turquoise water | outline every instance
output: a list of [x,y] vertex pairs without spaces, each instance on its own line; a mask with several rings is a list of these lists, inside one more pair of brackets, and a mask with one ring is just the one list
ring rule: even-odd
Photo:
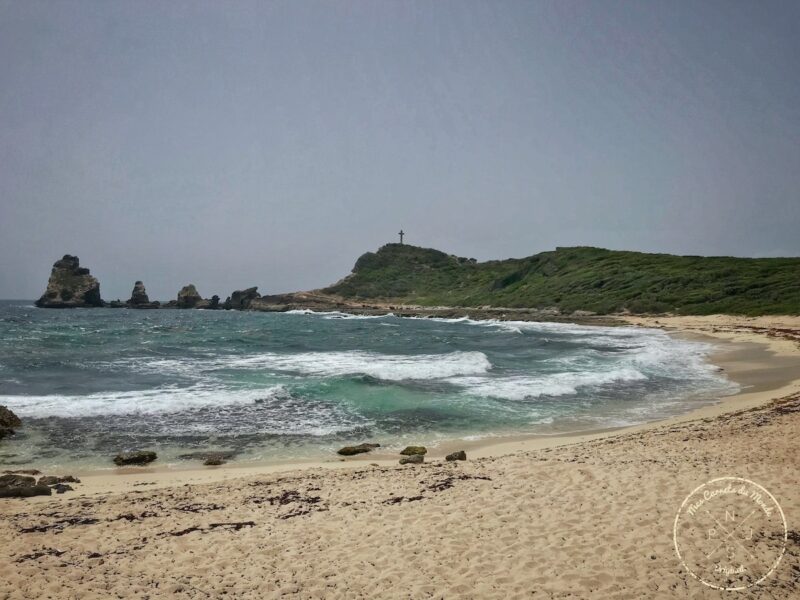
[[211,311],[92,309],[68,310],[37,309],[27,302],[0,302],[0,401],[24,419],[26,427],[0,445],[0,465],[108,467],[110,456],[123,449],[145,448],[158,450],[162,464],[182,465],[179,454],[213,448],[237,452],[236,461],[274,461],[327,456],[347,442],[376,441],[391,448],[413,442],[434,445],[443,440],[592,429],[635,423],[680,413],[738,389],[705,360],[711,346],[673,338],[658,330],[578,326],[569,324],[365,317],[328,313],[259,313]]

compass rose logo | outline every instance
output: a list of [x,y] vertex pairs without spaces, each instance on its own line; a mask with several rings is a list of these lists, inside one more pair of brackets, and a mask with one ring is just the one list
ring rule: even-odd
[[676,515],[673,534],[676,553],[689,574],[707,586],[723,590],[741,590],[759,584],[777,568],[785,551],[788,533],[786,522],[782,509],[771,493],[761,486],[749,480],[735,477],[722,477],[710,481],[698,487],[687,496]]

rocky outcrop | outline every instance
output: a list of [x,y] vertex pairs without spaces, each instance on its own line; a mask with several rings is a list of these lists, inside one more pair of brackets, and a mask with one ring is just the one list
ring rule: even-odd
[[145,465],[157,460],[157,454],[152,451],[133,451],[131,452],[123,452],[118,454],[112,461],[118,466],[133,465]]
[[182,460],[200,460],[205,461],[218,458],[224,461],[231,459],[237,455],[238,451],[234,450],[229,451],[225,450],[219,451],[210,450],[208,451],[200,451],[183,454],[176,457]]
[[10,410],[4,406],[0,406],[0,439],[8,435],[13,435],[15,429],[21,426],[22,424],[21,420]]
[[408,456],[401,458],[399,462],[401,465],[408,464],[420,464],[424,462],[424,456],[421,454],[417,454]]
[[257,290],[257,286],[241,290],[237,290],[232,293],[230,297],[225,300],[224,307],[227,310],[245,310],[249,308],[253,300],[259,299],[261,297]]
[[35,478],[29,476],[13,474],[7,474],[0,477],[0,497],[28,497],[40,495],[51,495],[52,493],[50,486],[37,484]]
[[130,300],[127,302],[131,305],[147,304],[150,302],[144,285],[142,281],[136,281],[133,288]]
[[43,308],[59,308],[98,307],[103,305],[100,295],[100,285],[96,278],[90,275],[89,269],[80,267],[78,256],[65,255],[62,259],[54,263],[45,293],[35,302],[36,306]]
[[464,461],[468,459],[464,450],[460,450],[447,455],[446,457],[446,461]]
[[342,448],[337,451],[339,455],[346,456],[350,456],[362,453],[370,452],[375,448],[380,447],[380,444],[368,443],[364,443],[359,445],[353,446],[347,446]]
[[203,300],[196,288],[193,284],[186,285],[178,292],[176,304],[176,308],[195,308],[197,304]]
[[52,486],[60,484],[71,483],[81,483],[80,479],[74,476],[70,475],[64,476],[44,476],[40,477],[37,483],[40,485],[45,485]]
[[148,295],[147,295],[145,287],[142,281],[136,281],[132,293],[131,297],[126,304],[128,307],[140,309],[152,309],[161,307],[159,302],[150,302]]
[[199,309],[216,310],[220,308],[219,296],[215,295],[210,299],[201,299],[193,308]]
[[424,455],[428,452],[425,446],[408,446],[399,453],[405,456]]

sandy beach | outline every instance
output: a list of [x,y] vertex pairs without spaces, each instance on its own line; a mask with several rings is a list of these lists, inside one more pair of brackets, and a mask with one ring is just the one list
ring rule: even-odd
[[720,345],[712,360],[743,388],[741,393],[679,417],[623,429],[570,436],[543,436],[492,443],[461,444],[470,458],[464,462],[445,462],[442,457],[452,446],[437,448],[422,465],[399,466],[395,457],[370,456],[343,461],[247,468],[227,467],[175,472],[144,468],[83,477],[75,492],[55,497],[0,500],[0,598],[324,598],[717,598],[727,593],[702,584],[677,557],[673,533],[676,514],[688,494],[705,482],[720,477],[742,477],[768,489],[783,509],[788,531],[784,555],[775,569],[760,583],[737,593],[749,598],[788,598],[800,595],[800,472],[797,459],[800,446],[800,317],[749,317],[627,317],[629,324],[664,328],[679,335],[715,341]]

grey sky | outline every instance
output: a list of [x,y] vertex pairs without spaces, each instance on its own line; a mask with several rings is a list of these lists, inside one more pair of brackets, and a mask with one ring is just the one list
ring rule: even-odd
[[796,2],[422,2],[18,2],[0,2],[0,298],[35,298],[42,293],[52,262],[66,252],[77,254],[100,280],[104,299],[127,298],[135,279],[143,279],[152,298],[172,298],[183,284],[193,282],[206,297],[255,284],[263,293],[320,287],[346,274],[359,254],[393,240],[402,225],[409,242],[481,259],[525,256],[560,245],[591,245],[677,254],[800,255],[800,3]]

